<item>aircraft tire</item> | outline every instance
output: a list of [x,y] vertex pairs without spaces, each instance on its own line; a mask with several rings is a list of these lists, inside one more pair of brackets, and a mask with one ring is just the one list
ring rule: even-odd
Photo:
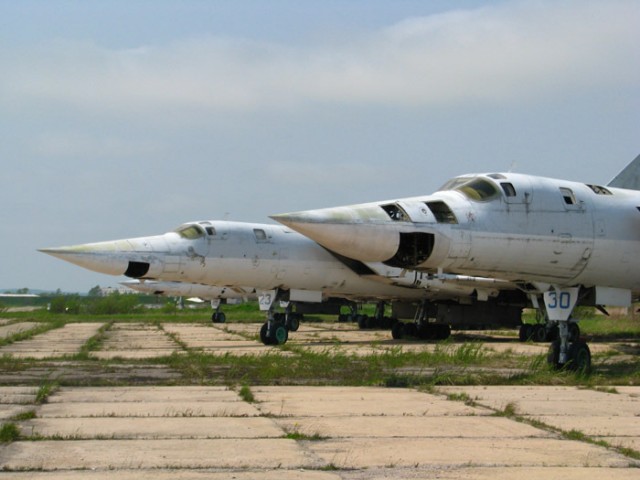
[[367,329],[368,327],[368,317],[365,315],[359,315],[358,314],[357,319],[358,326],[360,330]]
[[533,327],[533,331],[532,336],[534,341],[537,342],[544,342],[546,341],[547,333],[545,326],[541,324],[537,324]]
[[558,339],[559,337],[559,327],[556,325],[552,325],[551,328],[550,328],[546,330],[546,334],[545,341],[552,342]]
[[286,326],[284,325],[279,325],[275,328],[274,337],[272,340],[273,344],[280,345],[284,344],[287,342],[288,338],[288,330]]
[[226,315],[223,313],[225,312],[217,312],[212,314],[212,322],[215,323],[225,323],[226,321]]
[[416,324],[414,323],[408,323],[404,325],[404,331],[407,336],[416,337],[418,337],[418,328]]
[[292,313],[288,315],[287,323],[286,325],[289,331],[295,332],[299,329],[300,323],[300,317],[301,315],[296,313]]
[[560,344],[560,339],[553,341],[550,345],[547,357],[547,363],[557,370],[562,366],[559,364]]
[[391,329],[392,326],[394,322],[394,319],[390,317],[384,316],[381,322],[381,328],[386,329]]
[[260,330],[260,338],[263,344],[266,345],[270,345],[273,343],[272,342],[271,338],[267,336],[268,327],[268,323],[266,321],[262,326]]
[[533,325],[529,324],[523,324],[520,326],[519,333],[519,339],[521,342],[525,342],[530,340],[532,335],[533,327]]
[[570,322],[568,326],[569,330],[569,341],[572,342],[578,342],[580,338],[580,328],[578,324],[573,322]]
[[568,366],[571,370],[584,373],[590,373],[591,369],[591,355],[590,350],[586,342],[582,341],[577,341],[570,344],[569,353],[570,361]]
[[437,338],[439,340],[445,340],[449,338],[451,334],[451,328],[449,325],[441,324],[442,325],[438,325]]
[[401,322],[398,322],[393,325],[391,329],[392,337],[393,339],[398,340],[402,339],[404,336],[405,324]]

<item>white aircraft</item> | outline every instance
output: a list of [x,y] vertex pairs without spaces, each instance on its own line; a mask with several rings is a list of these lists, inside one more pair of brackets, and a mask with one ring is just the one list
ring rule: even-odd
[[221,306],[229,301],[237,301],[254,300],[258,298],[255,289],[247,287],[221,287],[209,285],[181,282],[146,280],[130,280],[121,282],[122,285],[142,293],[154,295],[160,295],[172,297],[192,297],[204,300],[209,301],[214,311],[211,318],[213,323],[225,323],[226,319],[226,315],[221,310]]
[[[395,316],[406,318],[414,315],[419,303],[421,316],[435,319],[438,326],[424,324],[422,329],[409,329],[407,333],[430,338],[447,338],[451,325],[505,324],[515,326],[520,324],[522,308],[527,304],[527,298],[507,282],[461,276],[433,279],[426,274],[373,263],[367,265],[331,253],[313,241],[283,226],[221,221],[188,222],[168,234],[48,249],[41,251],[91,270],[113,275],[125,275],[132,278],[206,285],[228,288],[253,288],[257,293],[261,309],[268,311],[268,320],[261,328],[261,339],[266,344],[285,343],[298,318],[293,313],[311,313],[315,304],[322,313],[331,313],[326,309],[345,305],[368,301],[391,302]],[[290,301],[286,314],[275,314],[273,308],[276,301]],[[384,315],[384,307],[377,314]]]
[[630,306],[632,299],[640,293],[640,192],[631,190],[639,185],[640,155],[634,161],[606,187],[597,185],[511,173],[494,173],[466,175],[454,178],[432,195],[277,215],[272,218],[302,233],[331,251],[356,261],[379,262],[395,267],[433,273],[437,275],[459,274],[502,279],[512,282],[528,295],[533,305],[545,312],[550,326],[559,326],[559,339],[551,345],[549,361],[557,367],[567,365],[577,369],[590,369],[591,355],[587,344],[578,338],[577,320],[571,317],[575,305]]

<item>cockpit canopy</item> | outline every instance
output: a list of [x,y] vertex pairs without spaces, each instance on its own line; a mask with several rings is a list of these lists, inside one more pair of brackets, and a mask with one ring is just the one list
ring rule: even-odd
[[194,224],[186,224],[181,226],[174,230],[175,232],[183,238],[192,240],[204,237],[205,233],[204,229],[200,225]]
[[497,186],[492,182],[482,177],[477,176],[475,177],[457,177],[451,180],[441,187],[439,191],[450,190],[459,191],[468,198],[473,201],[486,202],[494,199],[500,197],[500,192]]

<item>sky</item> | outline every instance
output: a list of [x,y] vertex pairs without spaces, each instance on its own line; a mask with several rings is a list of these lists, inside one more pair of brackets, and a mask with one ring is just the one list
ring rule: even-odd
[[640,1],[541,0],[499,1],[325,0],[317,3],[294,0],[185,0],[111,1],[0,0],[0,253],[0,287],[86,292],[96,285],[113,286],[123,279],[90,272],[36,251],[41,248],[166,233],[186,221],[216,219],[271,223],[270,214],[429,194],[452,177],[466,173],[509,171],[606,184],[640,152]]

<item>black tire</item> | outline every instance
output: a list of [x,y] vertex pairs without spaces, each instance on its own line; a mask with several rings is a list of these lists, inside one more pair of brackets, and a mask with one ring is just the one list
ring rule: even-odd
[[555,340],[550,345],[547,357],[547,363],[555,369],[560,369],[561,365],[559,363],[560,344],[560,340]]
[[275,326],[274,337],[272,340],[273,344],[281,345],[286,343],[288,339],[288,330],[285,325],[280,324],[276,328]]
[[357,317],[357,321],[359,329],[363,330],[368,328],[368,317],[365,315],[358,315]]
[[451,334],[451,328],[449,325],[441,324],[442,325],[437,325],[438,328],[437,337],[438,340],[445,340],[449,338]]
[[545,326],[542,324],[538,324],[534,326],[533,333],[533,339],[536,343],[537,342],[541,343],[546,341],[547,333]]
[[226,315],[223,313],[225,312],[218,312],[213,314],[212,319],[213,323],[225,323],[226,321]]
[[287,317],[287,323],[286,325],[289,331],[291,331],[296,332],[299,328],[300,324],[300,320],[301,314],[294,313],[290,313]]
[[529,341],[531,338],[533,330],[533,325],[529,324],[523,324],[520,326],[519,335],[519,340],[523,342]]
[[435,330],[437,326],[432,325],[424,323],[416,326],[416,333],[413,335],[422,340],[428,340],[436,338],[436,332]]
[[572,342],[578,342],[580,338],[580,329],[578,324],[573,322],[568,323],[569,335],[569,341]]
[[414,323],[406,323],[404,327],[404,331],[406,336],[414,337],[418,337],[418,328],[416,324]]
[[268,327],[268,323],[266,321],[262,326],[260,330],[260,338],[263,344],[266,345],[271,345],[272,343],[271,338],[267,336]]
[[568,368],[574,371],[588,374],[591,370],[591,355],[590,350],[586,342],[580,341],[576,341],[570,345],[569,352],[569,359]]
[[559,329],[558,325],[554,324],[546,331],[546,336],[545,341],[552,342],[558,339],[559,339]]
[[402,339],[404,336],[405,331],[404,333],[405,328],[404,327],[404,323],[400,322],[396,322],[391,328],[392,338],[398,340]]

